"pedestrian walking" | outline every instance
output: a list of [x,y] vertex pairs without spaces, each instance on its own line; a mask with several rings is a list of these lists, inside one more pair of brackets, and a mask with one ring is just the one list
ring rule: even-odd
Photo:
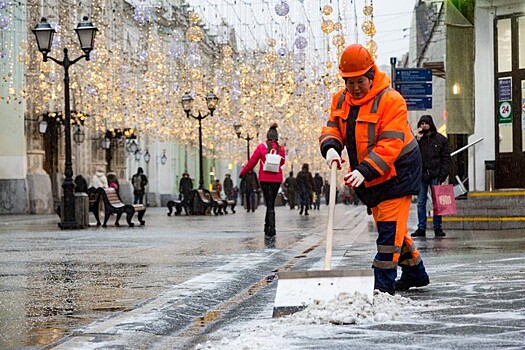
[[315,199],[313,205],[314,203],[314,209],[315,209],[319,210],[320,208],[321,199],[323,191],[323,179],[320,175],[318,171],[316,171],[313,179],[314,181]]
[[284,182],[284,185],[285,191],[288,201],[289,206],[291,210],[295,209],[296,201],[296,194],[297,186],[296,179],[295,179],[293,171],[291,171],[288,176]]
[[234,187],[232,179],[230,174],[225,174],[225,177],[223,181],[223,189],[225,197],[228,200],[235,200],[233,189]]
[[[251,170],[259,163],[259,179],[266,207],[265,224],[264,228],[265,236],[276,236],[275,219],[275,202],[280,186],[283,181],[283,176],[282,167],[285,162],[285,147],[279,144],[278,139],[277,124],[275,123],[270,126],[266,136],[266,141],[258,145],[248,162],[241,171],[241,176],[244,176],[247,172]],[[281,157],[275,168],[265,170],[265,163],[270,163],[270,153],[275,153]]]
[[257,207],[258,202],[257,201],[257,193],[260,192],[260,185],[257,176],[253,170],[246,173],[246,175],[242,176],[240,185],[241,195],[247,212],[254,212]]
[[[429,279],[420,255],[408,233],[407,225],[412,195],[418,194],[421,178],[421,157],[417,143],[409,127],[406,102],[400,94],[390,87],[390,80],[384,72],[380,71],[368,51],[361,44],[351,44],[345,48],[340,59],[339,72],[345,83],[345,88],[333,95],[330,115],[326,125],[322,129],[319,139],[321,152],[329,166],[335,161],[340,171],[344,160],[339,156],[346,146],[350,165],[349,171],[344,178],[346,185],[353,188],[360,199],[371,211],[378,231],[377,250],[372,266],[374,270],[375,282],[375,289],[392,294],[397,290],[406,290],[412,287],[421,287],[429,284]],[[401,278],[396,281],[398,264],[402,269]]]
[[192,213],[192,203],[193,195],[192,197],[193,187],[193,182],[189,174],[185,171],[182,176],[179,182],[179,200],[181,200],[181,204],[187,214]]
[[[329,201],[330,185],[327,180],[324,181],[323,192],[325,197],[325,201],[327,206],[329,205]],[[337,199],[337,196],[336,197]],[[337,203],[337,200],[336,201]]]
[[134,204],[143,204],[143,200],[145,192],[145,189],[148,183],[148,180],[146,175],[145,175],[142,167],[138,167],[137,172],[137,173],[132,176],[131,183],[132,181],[134,192],[133,190],[134,196]]
[[98,188],[102,188],[106,189],[109,188],[108,181],[103,168],[99,167],[98,167],[95,172],[91,179],[90,186],[93,187]]
[[297,192],[300,209],[299,214],[302,215],[304,210],[304,215],[309,215],[308,210],[311,205],[312,193],[314,192],[315,186],[311,172],[309,170],[309,164],[305,162],[302,166],[301,171],[297,175],[296,179],[297,185]]
[[[417,230],[410,236],[415,237],[426,237],[427,213],[426,205],[429,188],[433,185],[440,185],[444,183],[449,175],[451,160],[450,152],[447,138],[438,132],[431,115],[422,115],[417,125],[418,129],[416,136],[420,151],[422,160],[422,178],[419,190],[417,206],[418,222]],[[433,219],[433,228],[435,237],[445,237],[446,235],[442,228],[442,217],[434,214]]]

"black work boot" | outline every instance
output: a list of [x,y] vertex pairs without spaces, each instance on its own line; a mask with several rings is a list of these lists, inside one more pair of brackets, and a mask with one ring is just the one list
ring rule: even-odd
[[429,284],[429,280],[428,276],[425,277],[417,280],[401,279],[395,281],[395,287],[396,291],[405,291],[412,287],[421,287],[425,286]]
[[426,235],[426,231],[418,228],[416,231],[411,234],[411,237],[425,237]]
[[446,235],[441,228],[436,228],[435,230],[434,228],[435,237],[445,237]]

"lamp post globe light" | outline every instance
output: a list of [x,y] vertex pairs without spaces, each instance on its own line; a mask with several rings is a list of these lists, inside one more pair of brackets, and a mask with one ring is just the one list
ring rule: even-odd
[[65,178],[63,184],[63,194],[61,222],[59,225],[61,229],[76,229],[81,228],[75,217],[75,203],[71,147],[71,118],[70,101],[69,78],[69,67],[84,58],[88,61],[90,60],[89,55],[93,49],[95,36],[98,29],[89,21],[87,16],[84,16],[82,22],[78,23],[76,30],[78,36],[81,48],[84,54],[73,60],[69,59],[67,47],[63,49],[64,56],[62,60],[56,59],[48,55],[51,50],[51,48],[55,31],[47,21],[46,18],[42,18],[32,31],[35,35],[39,51],[42,53],[44,62],[51,60],[64,68],[64,105],[65,119],[64,123],[65,129]]
[[233,125],[236,134],[239,139],[243,139],[247,141],[247,158],[249,161],[250,155],[250,141],[254,139],[255,137],[249,135],[249,133],[246,133],[246,136],[242,136],[242,124],[237,124],[239,123]]
[[211,92],[206,95],[205,99],[209,113],[203,115],[200,111],[199,111],[197,116],[193,115],[191,111],[193,104],[194,98],[188,93],[184,94],[181,99],[181,103],[184,111],[185,111],[187,118],[192,118],[198,120],[199,138],[199,189],[203,189],[204,187],[203,161],[202,140],[202,120],[209,116],[213,116],[214,111],[218,105],[218,97]]

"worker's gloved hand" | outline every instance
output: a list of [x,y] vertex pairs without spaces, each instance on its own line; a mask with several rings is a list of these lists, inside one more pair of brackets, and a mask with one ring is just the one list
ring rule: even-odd
[[327,165],[331,168],[332,162],[335,161],[337,162],[337,169],[340,170],[342,169],[341,164],[344,163],[344,159],[341,158],[335,149],[331,148],[327,151],[326,156],[326,161]]
[[365,180],[363,175],[357,170],[354,170],[348,174],[344,177],[345,184],[352,188],[359,187],[364,181]]

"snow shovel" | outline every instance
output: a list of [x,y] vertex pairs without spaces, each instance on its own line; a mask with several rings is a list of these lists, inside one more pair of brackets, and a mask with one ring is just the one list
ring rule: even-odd
[[336,177],[337,163],[332,161],[331,172],[331,177],[329,199],[329,211],[326,241],[326,250],[324,260],[324,271],[289,271],[277,273],[278,281],[275,302],[273,312],[273,317],[278,317],[288,315],[304,309],[309,305],[321,301],[325,302],[335,298],[341,293],[353,294],[357,292],[364,294],[372,301],[374,285],[374,277],[372,269],[360,270],[331,270],[332,250],[332,243],[336,195]]

